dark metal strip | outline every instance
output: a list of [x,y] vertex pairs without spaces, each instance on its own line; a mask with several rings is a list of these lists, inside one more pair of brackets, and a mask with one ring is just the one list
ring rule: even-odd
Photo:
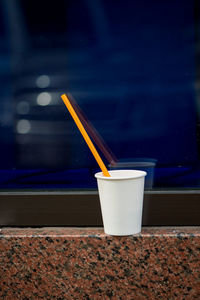
[[[69,192],[65,191],[29,191],[19,192],[21,191],[7,192],[5,191],[0,193],[0,226],[102,226],[102,221],[98,193],[95,191],[73,191]],[[167,191],[146,191],[144,198],[143,225],[148,226],[187,226],[191,225],[200,226],[200,190],[176,191]]]

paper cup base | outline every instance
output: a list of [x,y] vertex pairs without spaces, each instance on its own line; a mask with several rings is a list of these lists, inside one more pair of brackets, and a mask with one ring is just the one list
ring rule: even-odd
[[141,233],[141,228],[140,231],[136,232],[132,232],[128,233],[129,232],[123,233],[116,233],[110,232],[110,233],[105,231],[104,229],[105,234],[113,236],[127,236],[139,234]]

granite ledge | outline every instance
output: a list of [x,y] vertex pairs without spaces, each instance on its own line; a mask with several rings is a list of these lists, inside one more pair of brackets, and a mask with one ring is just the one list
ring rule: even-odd
[[10,300],[55,299],[61,300],[66,299],[134,299],[139,300],[150,299],[200,299],[200,227],[143,227],[141,234],[123,237],[116,237],[105,235],[102,228],[75,228],[48,227],[44,228],[2,228],[0,232],[0,299]]
[[[50,236],[55,237],[53,236],[64,237],[91,237],[95,236],[103,238],[109,237],[116,238],[122,238],[124,237],[116,237],[105,234],[103,228],[88,227],[53,227],[31,228],[21,228],[9,227],[5,227],[0,229],[0,237],[41,237]],[[200,226],[196,226],[164,227],[143,227],[141,233],[130,236],[125,236],[124,238],[145,237],[182,237],[194,237],[192,236],[200,237]]]

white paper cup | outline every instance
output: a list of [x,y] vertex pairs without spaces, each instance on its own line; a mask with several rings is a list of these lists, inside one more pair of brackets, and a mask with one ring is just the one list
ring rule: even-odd
[[146,172],[137,170],[116,170],[112,171],[109,171],[111,177],[106,177],[100,172],[95,174],[97,181],[99,193],[101,209],[105,233],[111,235],[115,235],[120,236],[136,234],[141,232],[142,215],[143,205],[144,183],[144,179],[146,175]]

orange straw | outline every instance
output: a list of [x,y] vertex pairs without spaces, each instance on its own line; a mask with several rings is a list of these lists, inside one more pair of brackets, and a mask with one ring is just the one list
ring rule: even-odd
[[66,94],[62,94],[61,97],[63,101],[70,113],[73,119],[81,133],[88,146],[89,147],[97,162],[102,171],[104,176],[109,177],[110,177],[110,175],[107,169],[98,153],[91,140],[87,133],[78,117],[69,100]]

